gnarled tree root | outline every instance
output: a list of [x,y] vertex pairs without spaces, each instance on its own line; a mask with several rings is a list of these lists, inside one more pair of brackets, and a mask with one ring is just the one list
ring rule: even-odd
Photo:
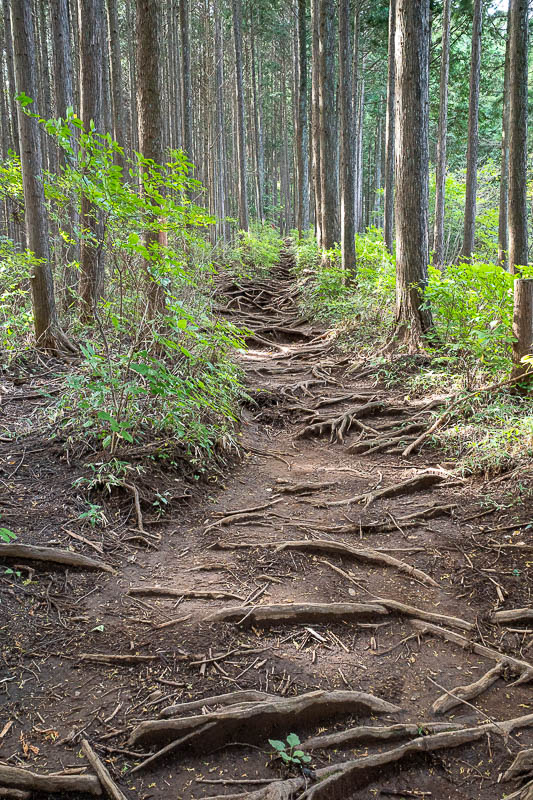
[[115,572],[111,566],[98,560],[73,552],[56,548],[27,545],[15,543],[7,543],[5,544],[0,544],[0,558],[31,560],[54,563],[74,567],[98,570],[113,573]]
[[211,613],[204,620],[210,622],[233,622],[248,626],[255,624],[276,624],[282,622],[293,624],[300,623],[306,624],[314,622],[323,623],[366,619],[387,615],[389,610],[404,616],[427,621],[444,623],[463,630],[473,630],[474,624],[458,618],[438,614],[404,604],[398,601],[373,597],[372,602],[364,603],[287,603],[266,605],[260,605],[253,607],[240,606],[221,609]]
[[436,473],[424,473],[397,484],[374,491],[365,493],[341,500],[324,502],[322,507],[330,507],[347,505],[351,505],[357,503],[364,503],[367,508],[373,502],[379,499],[414,493],[420,491],[430,488],[444,480],[444,476]]
[[161,718],[169,718],[174,717],[186,712],[213,706],[230,706],[245,703],[250,703],[277,699],[276,696],[264,692],[253,690],[239,690],[234,692],[212,696],[192,701],[177,704],[163,708],[160,713]]
[[520,752],[518,754],[511,765],[504,774],[502,780],[505,781],[512,780],[522,775],[529,775],[533,774],[533,749],[528,749]]
[[[342,763],[330,765],[319,769],[315,772],[317,781],[310,786],[304,777],[275,782],[264,788],[253,792],[230,796],[236,799],[249,800],[344,800],[350,793],[366,785],[376,777],[376,772],[386,766],[397,762],[407,756],[450,748],[458,747],[478,741],[489,733],[507,736],[515,729],[533,726],[533,714],[522,717],[489,723],[474,727],[464,728],[419,737],[392,749]],[[208,800],[228,800],[221,795]]]
[[341,746],[350,746],[360,743],[369,743],[394,740],[403,738],[420,736],[422,732],[425,735],[458,730],[464,727],[464,725],[453,723],[422,722],[417,724],[397,724],[389,726],[360,726],[308,739],[302,743],[302,749],[309,750],[318,750]]
[[131,596],[162,596],[192,598],[203,599],[229,599],[244,600],[243,597],[234,593],[222,590],[215,590],[211,591],[203,590],[178,589],[171,587],[165,587],[154,585],[131,587],[126,593]]
[[[382,401],[376,401],[374,400],[352,408],[335,417],[325,417],[305,426],[303,429],[296,434],[295,438],[321,437],[329,434],[330,438],[330,442],[337,441],[343,444],[344,436],[348,434],[353,424],[359,419],[383,412],[387,405]],[[398,413],[404,409],[389,409],[389,413]]]
[[24,791],[49,793],[72,792],[86,793],[95,796],[101,796],[102,788],[97,777],[93,775],[44,775],[32,772],[28,770],[0,764],[0,785],[6,788],[18,789]]
[[150,720],[140,723],[130,736],[129,745],[150,745],[172,741],[212,722],[216,723],[213,728],[194,739],[195,748],[206,749],[219,746],[238,737],[238,741],[253,742],[259,737],[263,738],[273,731],[281,732],[292,726],[314,723],[343,714],[360,713],[373,713],[392,714],[400,712],[400,708],[372,695],[355,691],[327,691],[319,690],[295,697],[277,699],[225,709],[207,714],[168,720]]
[[276,548],[276,553],[286,549],[305,551],[315,551],[347,557],[359,561],[383,565],[394,568],[430,586],[437,587],[437,582],[424,572],[408,564],[385,553],[369,548],[356,548],[340,542],[325,540],[294,540],[280,543]]
[[433,713],[438,714],[443,714],[460,705],[462,700],[469,701],[477,697],[493,685],[501,676],[504,670],[504,665],[500,662],[484,674],[476,681],[470,684],[459,686],[442,695],[433,703],[432,708]]
[[524,607],[524,608],[495,611],[491,616],[491,619],[496,623],[504,625],[508,623],[521,622],[533,622],[533,607]]
[[449,514],[457,507],[456,504],[447,504],[445,505],[434,505],[420,511],[407,515],[399,517],[393,517],[391,514],[387,520],[366,523],[359,521],[346,525],[326,525],[314,524],[314,529],[331,533],[345,534],[354,533],[379,533],[420,526],[426,520]]
[[514,683],[517,684],[525,683],[533,680],[533,665],[527,662],[502,653],[499,651],[469,640],[459,634],[429,623],[421,622],[417,620],[411,620],[411,626],[426,633],[435,635],[445,640],[456,644],[468,651],[474,652],[491,660],[493,660],[508,667],[510,671],[519,676]]
[[260,605],[250,608],[241,606],[222,609],[211,613],[204,620],[210,622],[233,622],[249,626],[253,624],[265,624],[270,625],[284,622],[292,624],[301,623],[322,623],[371,619],[389,614],[387,610],[381,605],[373,603],[284,603],[271,605]]

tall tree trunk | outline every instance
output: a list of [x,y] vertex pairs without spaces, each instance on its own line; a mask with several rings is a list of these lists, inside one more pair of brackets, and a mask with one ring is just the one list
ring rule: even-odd
[[225,135],[224,106],[224,96],[223,91],[224,87],[223,36],[222,25],[219,6],[219,0],[214,0],[215,28],[215,49],[214,53],[215,63],[215,93],[216,119],[215,134],[216,138],[217,182],[217,211],[221,235],[224,242],[228,237],[229,232],[226,219],[227,214],[226,205],[226,158]]
[[475,244],[475,227],[479,133],[479,104],[481,53],[482,19],[482,10],[483,0],[474,0],[474,12],[472,34],[469,105],[468,132],[464,227],[462,257],[467,260],[471,258]]
[[7,80],[8,102],[10,112],[11,138],[12,145],[16,153],[19,153],[19,135],[18,130],[17,107],[15,101],[15,81],[13,57],[13,42],[9,6],[9,0],[3,0],[3,12],[5,39]]
[[249,227],[246,166],[246,137],[243,80],[242,53],[242,17],[241,0],[232,0],[233,31],[235,58],[235,82],[237,114],[237,140],[238,174],[239,225],[241,230],[247,231]]
[[190,21],[189,0],[180,0],[180,22],[181,44],[182,70],[182,145],[189,159],[193,160],[192,106],[191,56],[190,45]]
[[[159,66],[159,55],[161,43],[159,11],[159,0],[136,0],[136,33],[138,74],[137,79],[139,134],[140,149],[143,157],[158,164],[162,164],[164,160],[163,143],[163,118],[161,83],[161,76]],[[151,257],[144,260],[144,267],[147,283],[148,312],[151,318],[164,308],[164,293],[154,268],[158,261],[159,233],[156,226],[157,213],[147,215],[149,225],[144,235],[144,245]]]
[[311,138],[312,146],[311,150],[312,158],[312,178],[314,189],[314,206],[315,230],[318,246],[322,248],[322,215],[320,145],[320,106],[319,73],[319,0],[311,0],[312,53],[312,117]]
[[334,24],[335,12],[335,0],[319,0],[320,23],[319,34],[319,55],[320,129],[320,149],[322,241],[322,249],[325,251],[332,248],[337,238],[338,224],[337,201],[338,197],[335,166],[336,154],[335,108],[335,28]]
[[362,74],[359,82],[357,98],[356,115],[357,120],[356,127],[355,188],[356,228],[356,232],[362,232],[364,228],[363,217],[363,140],[363,128],[365,108],[365,89],[364,66],[364,57],[363,64]]
[[[103,0],[79,0],[80,58],[81,116],[86,132],[93,122],[96,131],[103,132],[103,66],[101,54],[104,46],[103,23],[105,10]],[[96,313],[98,301],[103,297],[104,283],[104,270],[102,250],[104,232],[98,209],[83,193],[81,203],[81,223],[84,233],[81,244],[80,283],[81,313],[84,320],[89,321]]]
[[505,268],[508,260],[508,201],[509,179],[509,123],[510,101],[510,26],[511,16],[508,11],[507,22],[507,35],[505,57],[503,99],[502,130],[500,183],[499,202],[498,247],[498,263]]
[[307,90],[308,82],[306,15],[307,0],[297,0],[298,20],[298,69],[299,81],[297,99],[298,106],[297,113],[297,138],[296,143],[297,159],[297,227],[300,235],[309,228],[309,177],[308,136]]
[[254,120],[254,129],[256,172],[257,216],[260,221],[264,222],[264,159],[262,133],[260,122],[259,106],[261,102],[261,95],[260,88],[257,84],[256,55],[255,41],[253,21],[253,12],[251,12],[250,27],[251,72],[252,84],[252,100]]
[[512,273],[520,271],[520,266],[528,265],[527,184],[526,179],[528,162],[527,145],[528,111],[528,0],[510,0],[509,9],[510,19],[510,65],[509,84],[510,88],[509,141],[509,268]]
[[[59,345],[64,346],[66,341],[59,330],[50,257],[48,221],[42,178],[42,156],[40,130],[37,120],[24,113],[24,109],[18,105],[18,125],[20,136],[20,150],[25,209],[25,221],[28,247],[35,257],[30,280],[31,287],[35,334],[38,345],[47,349],[56,350]],[[14,0],[11,5],[11,21],[13,40],[15,81],[17,94],[24,92],[29,97],[36,97],[36,77],[35,44],[31,0]]]
[[[126,121],[122,67],[121,46],[121,40],[118,13],[117,0],[107,0],[107,9],[109,36],[109,48],[111,72],[111,85],[113,120],[113,135],[115,140],[125,148],[128,144],[128,135],[129,125]],[[120,159],[119,163],[124,167],[124,159]]]
[[394,127],[395,111],[395,30],[396,0],[390,0],[389,7],[388,50],[388,68],[387,89],[385,139],[385,166],[384,199],[384,240],[388,250],[392,253],[393,245],[394,205],[394,170],[395,156],[394,151],[395,131]]
[[397,0],[395,45],[396,95],[395,143],[395,174],[396,182],[395,205],[396,240],[396,337],[405,341],[412,353],[423,344],[424,334],[432,327],[431,313],[422,307],[424,289],[427,281],[428,247],[428,112],[429,90],[428,83],[429,15],[430,0]]
[[353,139],[352,66],[352,44],[350,18],[350,0],[339,0],[338,12],[339,16],[339,79],[340,141],[340,206],[342,267],[349,275],[354,275],[356,268],[355,241],[355,218],[353,156]]
[[440,73],[439,116],[437,142],[435,212],[434,229],[434,249],[433,264],[440,268],[444,262],[444,233],[447,143],[448,84],[449,72],[450,30],[451,0],[444,0],[442,16],[442,49]]
[[[56,115],[64,119],[68,108],[73,108],[74,102],[70,18],[68,7],[68,0],[51,0],[51,21],[54,62],[54,82],[56,106],[55,111]],[[69,307],[74,303],[78,282],[78,272],[77,268],[70,266],[70,262],[79,260],[79,245],[71,243],[62,248],[63,252],[62,261],[66,262],[64,274],[65,289],[62,301],[64,307]],[[79,215],[75,204],[65,225],[70,241],[74,242],[79,222]],[[77,129],[72,127],[72,138],[74,146],[77,153]],[[61,165],[65,163],[64,155],[60,150],[59,158]]]

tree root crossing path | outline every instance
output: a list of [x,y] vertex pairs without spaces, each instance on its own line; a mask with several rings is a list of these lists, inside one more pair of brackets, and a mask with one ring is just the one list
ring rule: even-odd
[[[494,544],[489,532],[498,522],[480,502],[479,485],[456,476],[424,435],[447,408],[440,399],[419,401],[381,383],[374,367],[339,349],[333,334],[301,317],[288,251],[274,272],[265,278],[226,280],[218,296],[219,313],[250,331],[239,359],[247,378],[249,398],[242,410],[242,458],[225,474],[153,526],[145,522],[144,541],[123,561],[87,550],[87,562],[55,564],[73,580],[80,570],[91,579],[72,616],[71,633],[84,618],[84,634],[67,639],[63,628],[55,646],[50,638],[58,624],[51,615],[46,648],[37,642],[22,674],[33,707],[10,705],[0,724],[0,797],[27,797],[42,790],[74,797],[103,794],[114,798],[242,798],[246,800],[289,800],[381,797],[477,800],[532,797],[533,693],[532,609],[526,591],[518,609],[512,602],[520,583],[514,552]],[[28,714],[34,724],[21,734],[46,760],[24,764],[1,740]],[[304,767],[277,759],[268,739],[284,740],[296,733],[311,761]],[[13,545],[13,559],[26,559],[25,553]],[[11,691],[9,669],[3,684]]]

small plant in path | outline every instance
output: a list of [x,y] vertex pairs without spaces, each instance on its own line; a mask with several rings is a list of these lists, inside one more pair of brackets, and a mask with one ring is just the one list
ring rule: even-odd
[[269,743],[274,749],[276,757],[278,757],[288,766],[295,765],[301,768],[306,764],[311,763],[311,757],[303,752],[300,748],[301,743],[299,738],[295,733],[291,733],[286,737],[286,742],[279,740],[268,739]]

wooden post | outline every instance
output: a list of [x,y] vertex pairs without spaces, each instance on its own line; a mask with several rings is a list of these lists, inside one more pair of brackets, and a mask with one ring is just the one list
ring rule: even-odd
[[[512,372],[512,378],[518,378],[523,374],[533,370],[533,364],[522,364],[522,358],[527,355],[533,355],[533,279],[527,279],[517,278],[514,282],[514,306],[512,331],[515,338],[513,345],[512,356],[513,365]],[[533,385],[532,376],[526,379],[528,386]]]

